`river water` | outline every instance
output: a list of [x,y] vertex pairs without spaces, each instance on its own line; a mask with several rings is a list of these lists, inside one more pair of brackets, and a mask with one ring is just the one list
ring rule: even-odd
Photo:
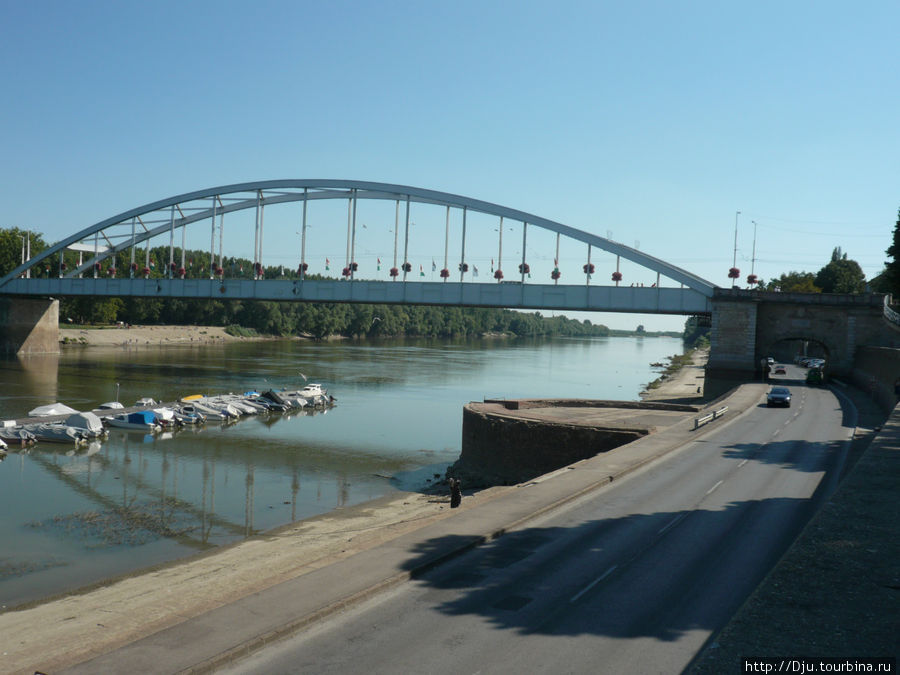
[[43,443],[23,452],[11,452],[0,466],[0,610],[138,569],[223,545],[281,525],[386,495],[399,489],[417,490],[459,457],[463,404],[492,397],[561,397],[636,400],[642,387],[657,376],[650,364],[682,351],[681,340],[672,338],[561,338],[541,340],[424,340],[314,343],[293,341],[245,342],[208,346],[125,349],[71,348],[59,356],[1,360],[0,420],[24,416],[35,406],[57,401],[83,411],[117,398],[128,406],[145,395],[167,402],[188,394],[212,394],[268,388],[300,388],[304,376],[321,383],[339,400],[327,413],[274,415],[244,418],[233,425],[207,424],[204,428],[154,436],[112,429],[107,440],[82,449]]

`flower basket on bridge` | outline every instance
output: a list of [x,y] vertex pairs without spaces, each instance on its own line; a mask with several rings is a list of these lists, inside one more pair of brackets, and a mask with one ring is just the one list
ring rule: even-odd
[[115,277],[117,271],[115,267],[110,267],[107,269],[107,273],[109,277]]
[[344,267],[342,270],[342,276],[345,277],[349,277],[351,272],[349,265],[348,267]]
[[445,279],[449,278],[450,274],[450,273],[449,269],[445,268],[440,271],[440,274],[441,278]]
[[304,262],[298,266],[298,275],[303,275],[307,272],[308,268],[308,264]]
[[350,269],[353,273],[354,272],[358,271],[358,263],[354,262],[353,261],[350,265]]
[[404,262],[401,267],[404,272],[407,273],[411,272],[412,268],[412,264],[408,262]]
[[469,267],[467,263],[460,263],[459,266],[459,271],[463,273],[465,273],[469,271]]
[[747,276],[747,284],[751,286],[757,285],[758,281],[758,277],[754,274],[752,274]]
[[399,274],[399,269],[396,267],[392,267],[389,273],[390,277],[395,278],[400,275]]
[[740,269],[735,267],[731,267],[728,273],[728,277],[732,279],[738,279],[740,276]]
[[503,279],[503,272],[499,269],[497,269],[494,273],[494,278],[498,280],[498,281]]
[[595,272],[595,268],[594,264],[590,263],[588,263],[583,266],[583,270],[585,274],[593,275]]
[[561,274],[558,268],[554,268],[554,269],[551,273],[551,279],[555,281],[557,281],[561,276]]
[[526,263],[520,263],[518,267],[519,267],[519,270],[520,274],[530,274],[530,266]]
[[623,277],[622,273],[618,271],[616,271],[612,273],[611,277],[612,281],[613,281],[618,285],[621,281]]

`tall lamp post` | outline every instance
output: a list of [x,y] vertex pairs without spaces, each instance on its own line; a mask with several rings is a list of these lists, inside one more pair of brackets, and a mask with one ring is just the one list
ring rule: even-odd
[[731,285],[735,286],[735,280],[739,278],[740,274],[740,270],[736,266],[737,241],[738,229],[738,218],[741,212],[736,210],[735,223],[734,250],[733,263],[732,267],[729,271],[728,276],[732,280]]

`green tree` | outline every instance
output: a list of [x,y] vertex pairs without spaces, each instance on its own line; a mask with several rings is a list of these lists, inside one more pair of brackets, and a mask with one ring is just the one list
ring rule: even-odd
[[[46,249],[47,245],[43,239],[41,234],[16,228],[2,228],[0,232],[0,276],[4,276],[22,263],[23,247],[26,241],[30,241],[30,252],[31,258]],[[38,274],[38,270],[33,270],[32,275]]]
[[900,209],[898,209],[897,219],[894,230],[892,244],[886,251],[887,255],[891,258],[886,262],[884,271],[878,278],[877,284],[873,284],[879,292],[890,293],[896,298],[900,298]]
[[849,260],[846,253],[842,253],[841,248],[837,247],[833,252],[831,261],[816,274],[815,285],[822,289],[824,293],[862,293],[865,289],[865,276],[859,264],[853,260]]
[[764,286],[764,290],[771,291],[814,293],[818,293],[823,290],[815,284],[815,277],[812,273],[792,271],[786,274],[782,274],[778,279],[773,279]]

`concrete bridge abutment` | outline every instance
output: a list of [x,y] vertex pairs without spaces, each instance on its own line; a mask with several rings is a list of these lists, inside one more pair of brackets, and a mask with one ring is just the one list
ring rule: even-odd
[[0,298],[0,344],[5,355],[59,354],[59,301],[54,299],[36,298]]
[[826,360],[826,374],[848,378],[852,375],[859,346],[900,347],[900,331],[894,330],[885,317],[885,296],[880,294],[825,294],[746,291],[735,289],[716,289],[712,302],[710,342],[711,348],[705,376],[705,396],[714,398],[743,382],[765,379],[768,370],[764,360],[769,356],[788,361],[793,356],[784,345],[791,342],[815,344]]

